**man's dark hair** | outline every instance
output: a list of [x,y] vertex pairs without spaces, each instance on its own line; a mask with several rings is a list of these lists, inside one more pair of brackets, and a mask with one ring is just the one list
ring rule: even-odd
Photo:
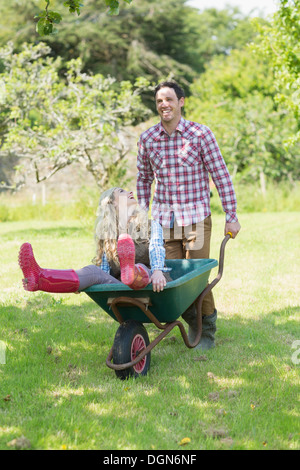
[[156,97],[157,92],[161,89],[166,87],[171,88],[173,88],[175,92],[178,99],[179,100],[181,99],[179,98],[185,97],[185,94],[183,89],[174,81],[166,81],[159,83],[156,87],[154,91],[154,97]]

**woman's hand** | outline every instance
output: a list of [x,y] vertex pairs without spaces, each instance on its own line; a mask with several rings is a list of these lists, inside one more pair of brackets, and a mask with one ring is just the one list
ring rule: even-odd
[[151,281],[153,286],[153,291],[155,292],[159,292],[163,290],[166,284],[166,280],[161,270],[155,270],[152,275],[151,277]]

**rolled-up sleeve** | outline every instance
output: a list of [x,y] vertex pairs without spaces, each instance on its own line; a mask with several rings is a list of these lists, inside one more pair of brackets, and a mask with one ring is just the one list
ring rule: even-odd
[[155,220],[151,220],[151,235],[149,249],[149,253],[150,263],[152,274],[154,270],[160,270],[164,272],[170,271],[171,269],[165,266],[165,252],[162,226]]
[[110,274],[110,266],[107,259],[105,252],[102,257],[102,263],[101,261],[100,267],[103,271],[109,274]]

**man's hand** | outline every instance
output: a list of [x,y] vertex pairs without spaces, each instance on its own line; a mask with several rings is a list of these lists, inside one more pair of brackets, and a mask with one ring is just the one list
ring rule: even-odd
[[241,228],[241,226],[239,222],[237,221],[238,222],[231,223],[227,223],[225,224],[225,228],[224,235],[225,235],[229,232],[231,232],[232,236],[232,238],[235,238],[240,230]]
[[153,291],[155,292],[159,292],[163,290],[166,284],[166,280],[161,270],[155,270],[152,275],[151,277],[151,281],[153,286]]

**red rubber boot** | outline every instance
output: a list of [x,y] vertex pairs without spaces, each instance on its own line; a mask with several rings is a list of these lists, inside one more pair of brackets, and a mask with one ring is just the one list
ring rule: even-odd
[[140,264],[135,264],[135,248],[134,243],[130,235],[126,234],[121,234],[118,239],[117,249],[119,257],[121,273],[121,281],[127,285],[131,288],[136,290],[141,289],[147,286],[150,282],[150,278],[147,270]]
[[39,266],[34,257],[32,247],[30,243],[24,243],[20,249],[18,258],[19,264],[24,276],[23,283],[24,289],[28,291],[35,291],[39,290],[54,293],[63,293],[76,292],[79,287],[79,278],[74,270],[64,270],[44,269]]

